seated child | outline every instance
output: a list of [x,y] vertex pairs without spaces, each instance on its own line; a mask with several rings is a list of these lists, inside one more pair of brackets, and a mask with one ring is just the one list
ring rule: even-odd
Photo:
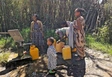
[[54,41],[54,38],[51,37],[47,39],[47,45],[49,46],[47,51],[48,61],[48,65],[49,73],[55,73],[55,69],[57,64],[57,56],[56,51],[53,45]]

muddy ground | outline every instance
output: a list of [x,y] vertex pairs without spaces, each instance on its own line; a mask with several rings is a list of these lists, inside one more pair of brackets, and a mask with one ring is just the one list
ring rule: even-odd
[[[86,48],[86,52],[87,56],[85,59],[86,61],[86,73],[85,77],[112,77],[112,56],[109,55],[105,53],[100,52],[102,51],[97,51],[92,49]],[[0,75],[0,77],[54,77],[52,76],[47,76],[47,60],[46,56],[42,56],[40,60],[36,61],[33,63],[31,63],[21,66],[14,70],[6,74],[2,75]],[[57,67],[58,70],[56,74],[55,73],[55,77],[74,77],[72,76],[68,76],[67,73],[67,67],[63,65],[61,65]],[[5,69],[4,67],[0,67],[0,71],[4,70]]]

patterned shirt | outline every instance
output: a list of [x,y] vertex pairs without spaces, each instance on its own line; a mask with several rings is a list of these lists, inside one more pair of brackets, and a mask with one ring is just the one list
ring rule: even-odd
[[52,70],[56,68],[57,62],[57,56],[56,51],[53,45],[51,47],[50,45],[47,51],[48,61],[48,69]]

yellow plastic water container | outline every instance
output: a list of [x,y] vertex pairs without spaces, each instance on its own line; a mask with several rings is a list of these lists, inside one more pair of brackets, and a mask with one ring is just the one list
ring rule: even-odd
[[32,60],[35,60],[39,58],[39,49],[34,46],[36,45],[31,45],[30,48],[30,54],[32,58]]
[[54,39],[54,43],[53,44],[56,49],[56,39]]
[[78,50],[75,48],[71,50],[73,51],[71,52],[76,52]]
[[70,46],[65,46],[62,50],[62,56],[64,60],[66,60],[71,59],[71,50]]
[[56,43],[56,51],[58,52],[62,52],[62,50],[64,46],[64,42],[58,42],[60,43]]

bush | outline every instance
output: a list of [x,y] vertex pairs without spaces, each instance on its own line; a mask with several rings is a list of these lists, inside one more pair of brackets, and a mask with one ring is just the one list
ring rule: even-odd
[[6,63],[9,57],[10,53],[8,52],[4,52],[0,53],[0,64],[5,63]]
[[20,32],[22,35],[24,39],[24,42],[29,42],[30,40],[30,28],[24,28],[24,30],[23,28],[21,32]]
[[112,1],[112,0],[107,0],[108,2],[104,4],[105,16],[105,21],[106,19],[105,23],[102,28],[99,28],[98,34],[97,38],[98,36],[97,40],[102,42],[112,44],[112,3],[111,5]]
[[110,19],[106,21],[104,26],[101,28],[99,28],[98,33],[97,40],[102,42],[112,44],[112,18],[110,18]]
[[45,38],[46,39],[49,37],[55,37],[53,38],[58,39],[58,36],[56,34],[54,29],[49,29],[44,32]]

